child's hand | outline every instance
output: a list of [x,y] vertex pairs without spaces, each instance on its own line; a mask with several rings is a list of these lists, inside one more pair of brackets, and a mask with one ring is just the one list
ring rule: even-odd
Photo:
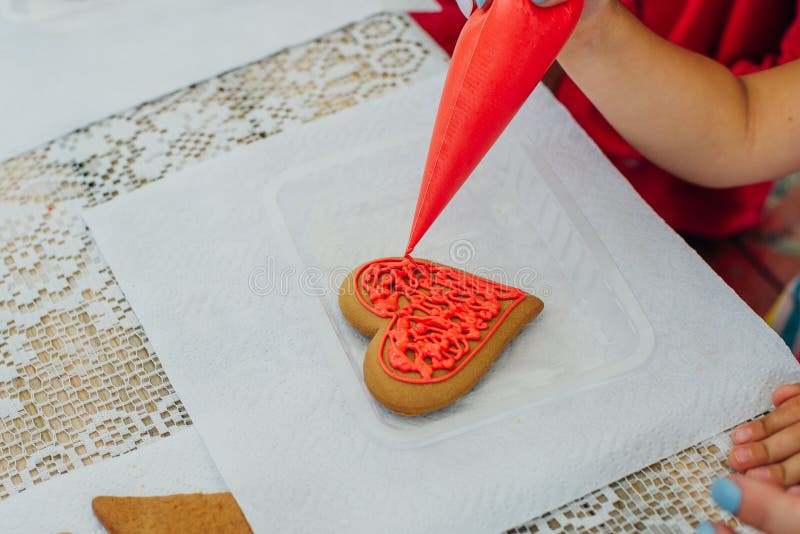
[[[800,529],[800,383],[778,387],[771,398],[776,409],[765,417],[739,426],[731,433],[735,446],[729,455],[729,460],[734,469],[747,474],[718,479],[712,484],[711,491],[714,501],[724,510],[735,515],[744,522],[770,534],[797,533]],[[698,527],[697,534],[728,534],[734,532],[724,524],[711,525],[704,523]]]
[[729,455],[729,460],[733,468],[741,472],[745,472],[747,476],[786,487],[800,484],[800,384],[781,386],[773,393],[772,400],[777,409],[761,419],[744,424],[736,428],[731,435],[735,446]]

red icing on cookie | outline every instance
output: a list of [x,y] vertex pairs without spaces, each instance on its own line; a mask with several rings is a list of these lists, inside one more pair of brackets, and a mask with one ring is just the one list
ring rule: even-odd
[[[411,259],[407,257],[379,259],[364,265],[355,273],[357,296],[360,302],[375,315],[392,319],[379,347],[379,360],[385,372],[391,377],[404,382],[421,384],[441,382],[452,377],[472,359],[515,306],[525,298],[525,293],[517,289],[474,276],[451,268]],[[504,310],[500,303],[504,301],[512,301]],[[450,371],[435,376],[437,370]],[[473,347],[469,346],[471,341],[479,343]],[[494,325],[489,324],[499,316]]]

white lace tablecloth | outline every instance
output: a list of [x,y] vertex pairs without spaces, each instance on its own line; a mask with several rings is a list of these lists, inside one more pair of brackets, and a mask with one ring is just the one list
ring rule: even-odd
[[[5,499],[59,475],[133,451],[145,443],[171,435],[192,424],[135,315],[93,243],[78,213],[192,164],[276,134],[291,124],[313,121],[441,71],[446,55],[405,15],[378,15],[296,48],[290,49],[91,125],[0,164],[0,498]],[[731,445],[726,435],[719,435],[509,532],[690,532],[699,520],[722,517],[709,501],[707,487],[713,478],[728,471],[725,456]]]

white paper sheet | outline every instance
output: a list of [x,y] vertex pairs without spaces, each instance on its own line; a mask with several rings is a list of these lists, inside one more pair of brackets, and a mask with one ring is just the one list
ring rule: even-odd
[[387,10],[435,11],[439,6],[432,0],[340,0],[336,2],[321,0],[237,0],[229,2],[210,0],[173,0],[166,2],[152,0],[89,2],[86,8],[51,19],[16,22],[0,19],[0,69],[3,81],[0,85],[0,161],[99,119],[233,68],[261,58],[290,45],[301,43],[371,14]]
[[[374,442],[360,430],[325,359],[345,357],[316,300],[302,295],[290,273],[303,267],[294,262],[290,238],[274,230],[273,217],[262,201],[271,179],[283,170],[336,151],[355,150],[374,139],[430,130],[442,83],[439,79],[226,155],[86,212],[87,222],[224,477],[257,532],[282,531],[489,532],[513,526],[700,441],[766,409],[771,387],[800,377],[796,364],[784,344],[643,202],[546,90],[536,91],[516,121],[538,145],[605,243],[653,326],[657,346],[647,364],[620,378],[536,407],[523,414],[421,449],[397,450]],[[288,283],[263,297],[252,290],[249,278],[272,257]],[[404,236],[391,237],[402,246]],[[510,247],[518,236],[508,236]]]
[[42,533],[71,532],[77,534],[107,534],[94,515],[91,506],[92,499],[99,495],[141,496],[199,492],[208,493],[228,491],[196,430],[190,427],[176,432],[173,436],[159,439],[130,453],[58,476],[33,488],[11,497],[0,506],[0,523],[2,532],[25,533]]

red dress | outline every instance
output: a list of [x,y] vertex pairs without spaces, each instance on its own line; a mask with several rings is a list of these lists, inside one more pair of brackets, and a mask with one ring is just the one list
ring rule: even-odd
[[[797,17],[800,0],[620,0],[642,21],[661,36],[679,45],[713,58],[740,75],[754,72],[800,58],[800,21]],[[721,190],[714,190],[692,185],[673,176],[646,160],[611,127],[570,79],[565,78],[556,93],[559,99],[648,203],[677,231],[720,238],[758,224],[763,206],[772,184],[766,183]],[[451,51],[463,19],[453,1],[442,0],[444,11],[438,15],[415,15],[416,20],[447,50]]]

